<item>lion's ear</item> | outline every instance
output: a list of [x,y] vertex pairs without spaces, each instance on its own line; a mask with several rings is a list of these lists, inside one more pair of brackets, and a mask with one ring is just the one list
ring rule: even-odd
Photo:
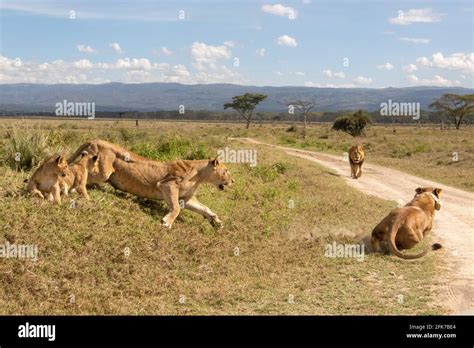
[[215,167],[217,167],[219,164],[219,162],[217,158],[213,158],[215,159],[210,159],[210,163]]
[[65,161],[65,158],[63,156],[59,155],[56,159],[55,161],[58,165],[59,164],[64,161]]
[[89,154],[85,151],[82,151],[81,153],[81,157],[83,157]]
[[433,192],[433,194],[439,198],[440,194],[441,194],[442,190],[441,188],[435,188]]
[[423,188],[420,187],[415,190],[415,191],[417,194],[421,194],[423,192]]

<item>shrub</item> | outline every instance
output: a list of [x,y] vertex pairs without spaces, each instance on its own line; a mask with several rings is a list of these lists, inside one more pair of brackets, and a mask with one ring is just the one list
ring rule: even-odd
[[64,149],[58,144],[51,145],[50,140],[48,135],[41,131],[35,131],[33,132],[28,130],[20,131],[16,129],[6,130],[4,144],[1,155],[2,157],[2,161],[15,170],[30,170],[39,164],[39,163],[55,154],[64,153]]
[[358,110],[357,112],[352,115],[348,115],[336,118],[336,119],[332,127],[332,129],[339,131],[339,130],[349,134],[354,137],[357,136],[364,135],[364,129],[366,125],[371,123],[370,118],[362,110]]
[[292,167],[290,164],[281,162],[276,162],[273,166],[274,169],[280,174],[285,174],[288,170],[292,168]]

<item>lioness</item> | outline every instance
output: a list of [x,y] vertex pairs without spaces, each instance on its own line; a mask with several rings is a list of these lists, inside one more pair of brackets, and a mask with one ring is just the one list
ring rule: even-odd
[[[379,250],[380,242],[387,240],[390,251],[397,256],[404,259],[417,259],[427,254],[429,250],[426,250],[421,253],[414,255],[407,255],[400,252],[403,249],[411,249],[424,238],[425,234],[431,231],[435,210],[440,210],[441,205],[440,200],[440,196],[442,189],[429,187],[423,188],[420,187],[415,190],[416,194],[412,200],[403,207],[394,209],[373,229],[371,242],[374,253]],[[440,244],[436,243],[431,246],[432,251],[442,248]]]
[[221,225],[221,220],[210,209],[198,201],[195,195],[200,184],[209,183],[217,186],[220,190],[224,190],[225,186],[230,186],[234,181],[226,167],[219,163],[217,159],[201,160],[182,160],[167,162],[149,161],[131,163],[117,158],[113,164],[114,170],[107,182],[117,189],[134,194],[140,197],[165,201],[170,211],[162,220],[164,226],[170,228],[180,212],[180,200],[185,204],[181,206],[202,215],[213,225]]
[[68,160],[69,164],[73,163],[84,151],[92,155],[97,155],[99,159],[98,166],[98,172],[94,173],[89,173],[88,178],[88,183],[102,183],[107,181],[110,176],[114,171],[113,164],[117,158],[129,162],[146,161],[150,160],[148,159],[125,149],[115,144],[99,139],[95,139],[87,142],[80,146],[77,150]]
[[78,193],[83,195],[85,199],[89,200],[89,196],[86,187],[88,177],[88,173],[97,174],[99,170],[98,167],[98,155],[91,155],[84,151],[83,151],[81,155],[81,159],[75,164],[69,165],[66,172],[66,176],[60,178],[60,187],[67,197],[69,192],[69,191],[76,190]]
[[48,159],[36,169],[32,176],[28,181],[27,188],[28,192],[41,198],[45,199],[45,194],[49,194],[49,199],[59,204],[61,202],[60,195],[60,178],[66,176],[68,166],[66,159],[62,156],[56,156]]
[[362,167],[365,157],[365,151],[363,145],[358,145],[356,146],[352,146],[349,150],[349,159],[351,170],[351,177],[355,179],[358,179],[362,174]]

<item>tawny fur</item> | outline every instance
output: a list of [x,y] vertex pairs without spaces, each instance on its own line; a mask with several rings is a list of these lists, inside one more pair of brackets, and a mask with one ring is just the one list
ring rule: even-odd
[[95,183],[99,184],[107,181],[110,176],[114,171],[113,165],[115,160],[118,159],[131,162],[147,161],[150,160],[146,158],[127,150],[120,146],[100,139],[96,139],[87,142],[80,146],[77,150],[68,160],[69,164],[73,163],[84,151],[92,155],[97,155],[99,159],[98,169],[98,173],[89,173],[88,178],[88,183],[91,184]]
[[98,155],[92,155],[84,151],[81,158],[77,163],[69,165],[67,169],[66,176],[60,178],[60,187],[62,192],[67,196],[71,190],[76,190],[79,194],[83,195],[85,199],[89,200],[89,197],[86,186],[88,178],[89,173],[93,174],[97,174],[99,170],[98,167]]
[[35,171],[30,179],[28,180],[27,189],[29,193],[44,199],[46,195],[51,200],[58,204],[61,202],[60,193],[60,178],[65,176],[67,172],[67,167],[68,167],[66,159],[62,156],[54,156],[43,162]]
[[112,186],[126,192],[134,194],[140,197],[157,200],[164,200],[171,211],[163,219],[163,224],[170,229],[180,210],[180,200],[184,201],[184,207],[202,215],[215,225],[219,225],[221,222],[215,213],[198,201],[195,195],[200,184],[207,183],[212,184],[223,190],[225,186],[230,186],[233,181],[227,169],[215,159],[211,160],[182,160],[167,162],[150,161],[132,163],[117,159],[113,163],[114,172],[110,177],[108,181]]
[[351,170],[351,177],[355,179],[358,179],[362,174],[362,166],[364,162],[365,158],[365,150],[363,146],[364,145],[355,145],[357,146],[352,146],[349,150],[349,159]]
[[[426,187],[426,188],[416,188],[416,194],[412,200],[403,207],[394,209],[373,229],[371,241],[373,252],[379,251],[381,242],[387,241],[390,251],[395,255],[404,259],[417,259],[427,254],[430,250],[426,250],[416,255],[409,255],[401,253],[400,250],[412,248],[421,241],[427,233],[431,231],[432,227],[435,210],[440,210],[439,198],[442,190],[439,188]],[[434,250],[441,248],[441,244],[433,244],[431,249]]]

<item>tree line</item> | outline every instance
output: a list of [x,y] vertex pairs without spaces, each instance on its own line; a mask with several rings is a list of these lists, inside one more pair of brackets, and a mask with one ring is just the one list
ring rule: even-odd
[[[454,123],[456,129],[459,129],[464,119],[474,113],[474,94],[465,95],[445,94],[428,106],[433,110],[434,115],[442,119],[446,118]],[[259,94],[245,93],[244,95],[240,95],[233,97],[231,102],[223,104],[224,109],[232,108],[245,120],[247,129],[250,126],[254,112],[259,103],[268,97],[263,94]],[[365,110],[359,110],[354,113],[340,116],[334,120],[333,129],[343,131],[355,136],[362,135],[365,127],[372,122],[372,119]],[[286,101],[288,108],[288,113],[293,114],[296,109],[303,119],[303,137],[306,137],[306,127],[311,110],[316,106],[316,102],[311,100],[295,99],[297,100]],[[417,120],[421,119],[421,116]]]

